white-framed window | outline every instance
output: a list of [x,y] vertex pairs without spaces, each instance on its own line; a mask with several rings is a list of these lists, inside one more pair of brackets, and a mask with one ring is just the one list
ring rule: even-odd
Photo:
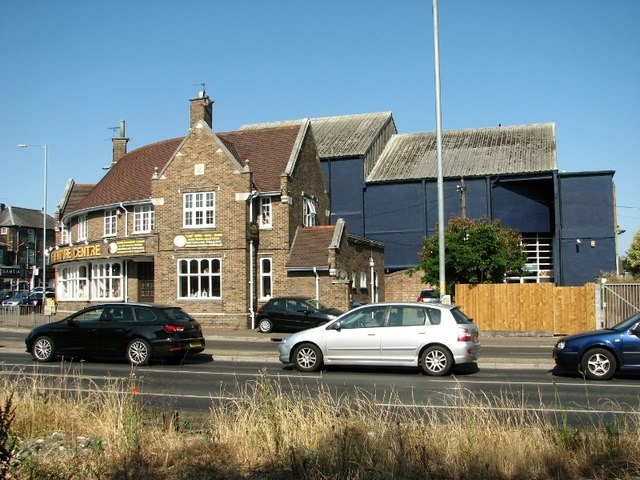
[[80,241],[88,239],[88,220],[86,215],[82,215],[78,217],[77,224],[77,240]]
[[121,300],[123,297],[122,287],[123,283],[123,275],[121,262],[94,262],[91,266],[91,300]]
[[215,192],[199,192],[195,193],[185,193],[183,196],[183,228],[208,228],[215,227]]
[[259,294],[260,300],[269,300],[272,296],[272,284],[273,286],[272,277],[272,258],[268,257],[261,257],[259,264]]
[[8,231],[7,227],[0,227],[0,235],[6,235]]
[[199,259],[179,259],[177,264],[178,290],[177,295],[179,299],[221,299],[221,259],[217,258],[201,258]]
[[153,231],[155,227],[155,214],[153,205],[144,205],[140,206],[134,206],[133,233],[149,233]]
[[360,272],[360,287],[361,289],[365,289],[368,287],[367,284],[367,273],[365,272]]
[[357,290],[356,276],[356,272],[352,272],[351,275],[351,286],[352,290]]
[[110,210],[105,210],[104,215],[104,237],[108,237],[115,236],[117,232],[117,209],[108,209]]
[[60,223],[60,244],[67,244],[71,241],[70,232],[67,224],[63,223]]
[[56,289],[56,294],[59,300],[89,300],[89,291],[88,264],[82,264],[62,268],[58,272],[58,279]]
[[303,198],[303,225],[308,227],[317,225],[317,203],[316,199],[310,196],[305,195]]
[[271,197],[260,197],[259,202],[260,213],[259,222],[259,228],[265,229],[272,228],[272,201]]

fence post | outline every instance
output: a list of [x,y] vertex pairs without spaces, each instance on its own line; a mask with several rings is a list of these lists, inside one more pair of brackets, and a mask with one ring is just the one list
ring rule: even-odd
[[603,329],[605,324],[605,311],[604,296],[603,292],[606,279],[602,277],[601,282],[596,282],[594,291],[595,313],[595,329]]

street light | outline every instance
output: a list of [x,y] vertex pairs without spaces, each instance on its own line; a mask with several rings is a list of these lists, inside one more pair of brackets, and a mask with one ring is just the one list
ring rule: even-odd
[[44,150],[44,175],[43,179],[44,189],[43,223],[42,259],[42,276],[43,298],[46,287],[46,247],[47,225],[47,195],[48,173],[48,145],[46,144],[37,145],[23,144],[18,144],[17,148],[42,147]]

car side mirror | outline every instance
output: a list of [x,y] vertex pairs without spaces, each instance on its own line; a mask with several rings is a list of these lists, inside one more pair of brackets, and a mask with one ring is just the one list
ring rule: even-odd
[[639,337],[640,337],[640,324],[637,324],[634,328],[630,330],[630,333]]
[[333,323],[327,327],[327,330],[331,330],[331,329],[339,331],[341,330],[342,326],[340,321]]

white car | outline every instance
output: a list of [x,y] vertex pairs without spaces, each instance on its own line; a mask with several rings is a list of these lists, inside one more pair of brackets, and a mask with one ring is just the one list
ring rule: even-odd
[[417,302],[390,302],[365,305],[347,312],[328,324],[297,333],[284,339],[279,347],[279,358],[281,362],[294,365],[297,370],[305,372],[317,371],[323,365],[419,366],[425,374],[433,376],[447,375],[456,365],[476,362],[479,356],[478,329],[458,307],[449,305]]

